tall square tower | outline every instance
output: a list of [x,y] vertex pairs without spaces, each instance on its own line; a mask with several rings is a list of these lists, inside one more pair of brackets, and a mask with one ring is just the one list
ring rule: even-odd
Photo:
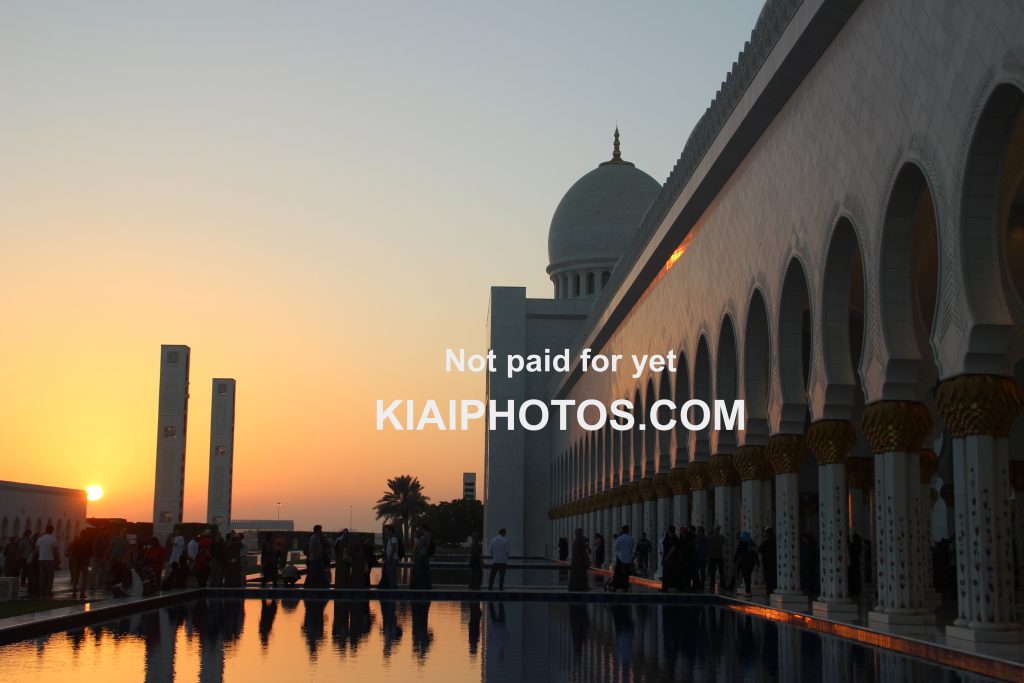
[[210,447],[207,524],[220,526],[223,533],[231,519],[234,423],[235,419],[235,400],[236,380],[228,378],[215,378],[212,382],[212,398],[210,436]]
[[189,375],[190,351],[189,346],[177,345],[161,345],[161,354],[154,503],[153,534],[163,542],[176,525],[182,523]]

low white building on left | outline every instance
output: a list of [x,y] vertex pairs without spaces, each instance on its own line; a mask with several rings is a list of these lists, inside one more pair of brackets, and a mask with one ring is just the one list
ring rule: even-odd
[[54,526],[56,536],[60,542],[62,555],[67,545],[86,524],[87,499],[85,490],[6,481],[0,480],[0,537],[5,542],[12,536],[20,536],[27,528],[34,533],[43,531],[48,523]]

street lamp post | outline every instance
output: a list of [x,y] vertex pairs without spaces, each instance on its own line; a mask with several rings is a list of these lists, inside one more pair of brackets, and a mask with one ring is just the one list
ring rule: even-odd
[[352,528],[352,515],[353,507],[354,506],[350,505],[350,510],[349,529],[351,532]]
[[281,502],[277,502],[276,504],[277,506],[277,520],[280,521],[280,512]]

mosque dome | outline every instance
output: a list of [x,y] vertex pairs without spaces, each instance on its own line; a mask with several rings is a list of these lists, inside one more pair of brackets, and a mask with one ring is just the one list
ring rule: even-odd
[[621,157],[618,128],[615,132],[612,158],[580,178],[564,195],[553,215],[548,236],[549,265],[547,271],[555,285],[556,298],[592,297],[599,293],[615,265],[633,239],[641,221],[662,187],[656,180]]

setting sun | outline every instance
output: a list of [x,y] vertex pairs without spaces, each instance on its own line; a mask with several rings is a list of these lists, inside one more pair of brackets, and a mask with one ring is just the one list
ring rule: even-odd
[[97,485],[92,485],[86,488],[87,498],[88,501],[97,501],[102,498],[104,493],[103,488]]

